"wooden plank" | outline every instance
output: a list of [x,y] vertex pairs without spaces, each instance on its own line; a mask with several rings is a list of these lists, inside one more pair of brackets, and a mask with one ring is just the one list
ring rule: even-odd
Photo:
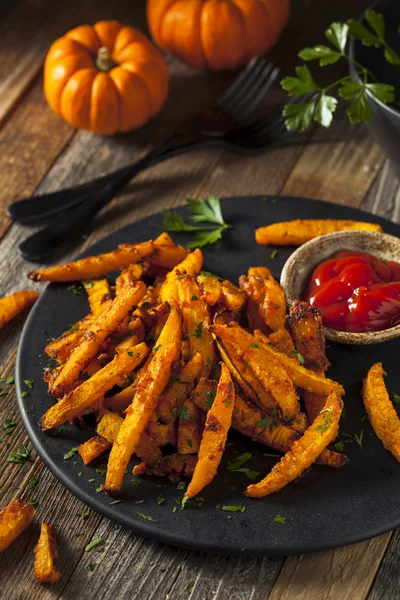
[[368,596],[368,600],[394,600],[400,597],[400,585],[398,559],[400,548],[400,531],[398,528],[393,534],[376,576],[372,584],[370,592]]
[[386,534],[372,540],[333,551],[289,557],[277,580],[269,600],[332,600],[364,600],[372,582],[391,534]]

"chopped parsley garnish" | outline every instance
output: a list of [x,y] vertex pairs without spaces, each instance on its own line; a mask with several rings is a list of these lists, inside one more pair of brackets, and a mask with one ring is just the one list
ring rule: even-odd
[[345,448],[344,447],[344,441],[342,440],[338,442],[334,445],[335,450],[340,453],[343,453]]
[[13,452],[7,457],[6,461],[12,463],[14,463],[23,464],[31,459],[31,455],[30,452],[27,447],[23,444],[21,444],[18,449],[18,450]]
[[28,397],[30,395],[29,392],[25,391],[24,390],[21,394],[21,397],[24,398]]
[[28,387],[31,389],[33,388],[34,380],[32,380],[24,379],[23,381],[27,386]]
[[75,295],[79,295],[83,293],[83,290],[81,285],[79,284],[72,284],[67,287],[67,291],[72,291]]
[[142,500],[135,500],[135,504],[137,505],[145,503],[144,502],[143,498]]
[[80,330],[80,326],[79,325],[75,325],[70,328],[70,329],[66,331],[67,335],[69,333],[74,333],[79,331]]
[[258,344],[254,342],[254,343],[251,344],[251,346],[258,349],[260,348]]
[[203,325],[203,323],[201,322],[199,322],[195,330],[194,336],[199,339],[202,337]]
[[97,473],[103,476],[106,476],[107,472],[107,465],[104,465],[97,467],[96,470]]
[[320,411],[320,415],[324,416],[323,417],[323,423],[322,423],[314,428],[315,430],[319,430],[322,435],[329,427],[329,426],[332,422],[332,412],[330,408],[327,408]]
[[87,511],[85,512],[80,515],[76,515],[79,516],[80,516],[81,519],[85,520],[90,515],[90,511]]
[[216,396],[216,389],[212,390],[206,390],[206,397],[205,406],[209,409],[212,407]]
[[273,522],[284,524],[288,523],[287,522],[287,518],[278,513],[275,517],[274,516]]
[[266,417],[256,423],[256,427],[258,428],[262,428],[269,427],[273,422],[272,418]]
[[175,212],[163,212],[165,226],[169,231],[182,232],[187,232],[193,235],[194,240],[186,245],[190,248],[200,248],[216,242],[221,239],[224,231],[231,227],[224,220],[222,213],[219,199],[214,196],[209,195],[207,199],[198,198],[196,199],[187,199],[188,208],[193,214],[190,218],[193,224],[186,222],[182,216]]
[[183,510],[185,506],[189,499],[188,496],[184,495],[181,501],[181,510]]
[[94,285],[93,282],[87,281],[89,282],[85,282],[84,285],[85,289],[91,289],[93,286]]
[[244,513],[245,511],[245,506],[237,505],[222,505],[222,507],[221,507],[223,511],[232,512],[239,512]]
[[72,447],[71,450],[70,450],[64,454],[64,460],[67,460],[74,456],[78,451],[78,447]]
[[4,383],[9,385],[14,383],[15,380],[14,376],[7,376],[9,377],[0,378],[0,383]]
[[237,457],[234,461],[230,462],[229,463],[226,468],[229,471],[234,472],[248,472],[248,469],[245,470],[247,471],[243,471],[242,466],[246,463],[252,458],[252,454],[247,452],[246,452]]
[[144,513],[137,511],[138,516],[139,516],[144,519],[152,522],[156,522],[155,521],[150,515],[145,515]]
[[138,486],[142,484],[143,482],[143,480],[139,479],[131,479],[130,481],[134,486]]
[[96,538],[86,545],[85,550],[85,552],[89,552],[90,551],[97,546],[102,543],[103,543],[103,539],[99,537],[100,538]]
[[10,435],[11,434],[13,429],[16,425],[16,422],[11,419],[5,419],[4,423],[3,424],[3,429],[6,435]]
[[278,253],[278,250],[275,249],[271,254],[270,257],[272,259],[274,259]]
[[116,500],[112,500],[110,503],[110,505],[113,505],[118,504],[122,502],[122,500],[118,499],[114,499]]
[[245,473],[247,477],[251,480],[254,480],[258,478],[261,474],[261,473],[256,471],[246,470]]
[[155,352],[158,352],[159,348],[160,349],[162,345],[160,344],[156,346],[153,348],[154,353]]
[[183,481],[179,482],[176,489],[182,491],[186,489],[187,485],[187,483]]
[[29,490],[36,486],[39,480],[37,475],[34,474],[30,479],[27,485],[27,490]]
[[165,502],[165,498],[161,496],[158,496],[157,501],[158,504],[160,505],[164,503]]
[[191,300],[193,301],[198,300],[198,297],[196,295],[192,295]]
[[393,392],[392,395],[392,399],[395,404],[400,406],[400,395],[397,394]]
[[97,492],[95,493],[101,493],[102,491],[102,486],[98,486],[100,487],[97,487],[95,491]]
[[38,500],[34,499],[30,499],[32,500],[29,500],[29,502],[34,508],[38,508],[37,507],[39,504]]
[[294,349],[293,354],[295,354],[301,365],[304,365],[304,361],[305,362],[303,357],[296,349],[295,351]]
[[188,408],[184,406],[183,406],[178,409],[173,409],[172,412],[173,419],[176,420],[178,417],[185,420],[188,420],[190,416],[190,413]]

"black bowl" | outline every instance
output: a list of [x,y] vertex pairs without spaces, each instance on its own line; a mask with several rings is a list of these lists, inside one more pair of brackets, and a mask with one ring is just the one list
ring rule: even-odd
[[[400,110],[393,105],[385,104],[377,100],[369,93],[370,103],[374,115],[368,126],[373,137],[393,162],[400,176]],[[384,57],[383,49],[367,47],[357,40],[350,40],[349,56],[350,68],[350,73],[356,73],[357,69],[355,61],[370,69],[381,82],[393,84],[396,88],[398,101],[400,94],[400,67],[389,64]],[[386,38],[391,47],[400,55],[400,0],[379,0],[370,7],[384,15],[386,27]],[[365,24],[365,12],[359,20]]]

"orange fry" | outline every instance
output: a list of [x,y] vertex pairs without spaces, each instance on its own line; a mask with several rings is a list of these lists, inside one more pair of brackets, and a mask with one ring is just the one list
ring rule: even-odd
[[19,499],[12,502],[0,511],[0,552],[6,550],[26,528],[31,522],[35,514],[35,509],[32,504],[26,502],[20,499]]
[[197,249],[188,254],[184,260],[167,273],[166,278],[161,288],[160,297],[162,302],[178,302],[177,276],[185,274],[191,275],[193,276],[198,274],[201,270],[203,263],[203,255],[201,249]]
[[372,426],[377,436],[381,441],[386,449],[400,462],[400,422],[395,409],[387,391],[383,378],[386,373],[383,369],[381,363],[376,363],[370,369],[364,381],[362,395],[365,408]]
[[84,335],[77,346],[75,347],[68,360],[61,369],[51,388],[51,394],[56,397],[60,397],[69,392],[81,373],[98,351],[102,343],[116,330],[118,326],[138,303],[145,293],[146,287],[143,282],[138,282],[135,287],[126,286],[115,299],[109,309],[97,315],[91,323],[90,328]]
[[67,420],[79,415],[85,410],[94,404],[98,398],[102,396],[115,385],[120,381],[121,377],[128,374],[136,368],[147,354],[148,350],[146,345],[143,341],[140,345],[130,347],[125,344],[117,349],[117,353],[114,359],[89,379],[85,381],[47,411],[41,420],[41,426],[43,430],[51,429],[63,424]]
[[198,461],[195,468],[192,479],[186,491],[185,496],[191,498],[197,494],[207,485],[213,480],[216,474],[224,451],[228,433],[231,426],[235,400],[235,395],[234,386],[228,369],[222,362],[221,369],[221,376],[218,384],[216,396],[213,404],[207,414],[206,422],[202,437],[198,454]]
[[34,575],[36,580],[43,584],[56,584],[61,578],[60,559],[57,540],[54,528],[46,523],[42,523],[40,537],[35,549],[35,560]]
[[100,279],[98,280],[82,282],[82,284],[86,291],[88,295],[88,299],[91,311],[92,314],[96,315],[102,312],[107,305],[111,304],[111,292],[109,284],[107,279]]
[[268,333],[284,329],[286,316],[286,302],[285,295],[280,285],[273,277],[269,269],[265,267],[251,267],[248,271],[248,276],[242,275],[239,280],[240,286],[246,295],[246,308],[249,321],[249,325],[252,330],[259,329],[264,333]]
[[278,245],[300,245],[316,237],[337,231],[352,230],[365,230],[381,232],[382,228],[380,225],[371,223],[346,220],[339,220],[325,219],[319,220],[315,219],[303,220],[299,219],[285,222],[280,222],[256,229],[256,240],[258,244],[265,245],[269,244]]
[[324,408],[314,422],[299,440],[295,441],[292,447],[273,468],[269,474],[259,483],[248,486],[245,495],[256,498],[263,497],[281,489],[291,481],[301,476],[304,471],[309,468],[330,442],[334,440],[338,433],[340,416],[342,412],[343,403],[334,390],[328,397]]
[[103,437],[99,435],[96,435],[78,446],[78,452],[82,459],[84,464],[86,465],[100,456],[105,452],[111,448],[111,444]]
[[49,281],[68,282],[82,280],[94,279],[102,276],[111,271],[121,269],[131,264],[136,263],[153,251],[154,245],[152,241],[136,244],[121,244],[118,249],[108,253],[84,258],[73,262],[55,266],[40,270],[29,272],[28,277],[35,281]]
[[39,296],[39,293],[34,291],[20,291],[0,299],[0,328],[15,317],[21,312],[32,305],[36,301]]
[[105,485],[104,489],[110,493],[116,493],[120,490],[125,470],[132,455],[136,450],[142,434],[145,429],[156,406],[159,397],[165,388],[170,378],[172,365],[180,357],[182,331],[181,314],[177,308],[173,307],[166,323],[157,341],[153,357],[146,371],[138,383],[133,401],[126,411],[126,415],[110,454]]

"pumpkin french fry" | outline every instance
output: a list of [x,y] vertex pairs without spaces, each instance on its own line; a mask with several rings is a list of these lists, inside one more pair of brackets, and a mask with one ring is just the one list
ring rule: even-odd
[[109,284],[107,279],[98,279],[93,281],[89,281],[81,282],[86,291],[88,296],[88,299],[92,315],[93,314],[98,314],[104,310],[104,303],[110,303],[111,299],[111,292]]
[[[257,442],[261,443],[281,452],[287,452],[292,446],[294,442],[300,438],[300,434],[292,428],[286,426],[273,419],[267,417],[260,411],[248,402],[236,394],[235,397],[235,404],[232,417],[232,427],[244,435]],[[208,411],[212,405],[216,392],[217,382],[203,378],[199,382],[191,394],[191,398],[198,407],[204,411]],[[342,466],[347,462],[347,457],[343,454],[324,449],[315,462],[336,468]]]
[[239,279],[240,288],[246,293],[246,307],[250,328],[253,330],[258,329],[265,333],[269,333],[283,329],[285,327],[286,311],[286,302],[285,295],[280,285],[273,277],[269,269],[265,267],[251,267],[248,271],[248,276],[242,275]]
[[145,461],[134,467],[133,472],[134,476],[140,476],[144,474],[156,476],[167,476],[171,482],[175,484],[180,482],[182,476],[189,478],[191,478],[197,461],[197,456],[188,454],[182,455],[176,453],[174,454],[164,456],[159,464],[152,466],[147,465]]
[[136,281],[140,280],[143,274],[143,268],[142,264],[138,263],[134,263],[124,268],[116,280],[116,295],[118,295],[123,288],[127,285],[135,285]]
[[20,499],[19,499],[12,502],[0,511],[0,552],[6,550],[28,526],[31,522],[35,514],[35,509],[32,504],[26,502]]
[[99,371],[68,394],[57,403],[49,409],[41,419],[41,426],[43,430],[51,429],[60,425],[71,418],[79,415],[85,410],[94,404],[98,398],[102,396],[115,385],[119,382],[122,376],[126,375],[135,369],[142,361],[148,352],[147,345],[143,342],[136,346],[117,348],[117,353],[114,359]]
[[69,392],[73,385],[92,358],[94,358],[101,345],[116,329],[138,303],[145,293],[146,287],[143,282],[137,282],[136,286],[132,288],[128,286],[124,287],[119,296],[117,296],[108,310],[97,315],[91,323],[90,330],[87,330],[82,338],[72,352],[67,361],[63,366],[57,376],[51,388],[51,394],[56,397],[60,397]]
[[155,246],[162,246],[177,247],[176,243],[175,243],[171,237],[168,232],[163,232],[153,240]]
[[232,417],[235,401],[235,396],[234,387],[229,370],[224,363],[221,366],[221,376],[218,384],[216,396],[213,405],[208,411],[205,425],[198,453],[198,460],[192,478],[184,496],[191,498],[197,494],[207,485],[213,480],[216,474],[224,451],[228,433],[232,422]]
[[134,383],[124,388],[119,392],[113,396],[108,397],[104,399],[104,405],[106,409],[113,412],[120,413],[124,412],[132,402],[136,387],[136,383]]
[[299,219],[290,221],[276,223],[256,229],[256,240],[258,244],[265,245],[271,244],[276,245],[300,245],[316,237],[337,231],[352,230],[364,230],[381,232],[382,228],[379,224],[346,220],[318,219],[302,220]]
[[[296,356],[296,350],[291,337],[286,329],[280,329],[268,335],[268,340],[262,340],[268,342],[280,352],[281,352],[292,358]],[[265,336],[256,330],[255,335],[257,339],[257,333],[262,335],[264,339]]]
[[254,342],[251,347],[244,352],[243,357],[265,389],[270,393],[278,405],[284,421],[290,421],[294,419],[300,408],[295,388],[285,369],[277,358],[272,355],[268,357],[268,361],[265,361],[263,352],[260,345]]
[[180,414],[177,435],[177,447],[178,453],[183,455],[188,454],[197,454],[199,451],[201,439],[200,422],[200,410],[191,399],[187,399],[184,403]]
[[[144,431],[141,436],[139,443],[136,449],[136,455],[147,463],[147,464],[152,466],[159,463],[162,457],[161,452],[155,440],[153,439]],[[106,412],[103,416],[97,427],[97,433],[105,438],[111,447],[116,440],[124,419],[115,413],[110,413]]]
[[343,407],[343,403],[335,391],[331,391],[327,399],[324,408],[311,426],[307,429],[302,437],[293,443],[292,447],[273,468],[269,474],[259,483],[248,486],[246,496],[257,498],[266,496],[281,489],[291,481],[301,476],[304,471],[308,469],[330,442],[334,440],[339,430],[339,422]]
[[154,243],[154,251],[146,257],[146,261],[149,265],[158,267],[164,269],[171,269],[182,263],[188,254],[188,252],[183,246],[158,245],[156,241]]
[[182,328],[181,314],[176,307],[172,307],[169,317],[158,339],[154,354],[145,373],[138,383],[133,401],[126,411],[126,415],[110,454],[105,485],[103,487],[108,493],[116,493],[120,490],[125,470],[132,455],[135,452],[141,436],[147,425],[156,406],[158,398],[162,393],[170,379],[173,362],[179,359],[181,346]]
[[0,328],[15,317],[21,312],[32,305],[36,301],[39,296],[39,293],[34,291],[21,291],[12,294],[0,299]]
[[33,271],[28,274],[29,278],[35,281],[46,281],[69,282],[81,280],[91,280],[102,276],[111,271],[121,269],[129,265],[136,263],[153,251],[154,245],[152,241],[136,244],[121,244],[118,249],[108,253],[84,258],[73,262],[46,268],[41,270]]
[[196,353],[176,374],[172,376],[169,386],[163,395],[159,398],[156,409],[158,419],[163,423],[169,423],[174,421],[177,413],[193,387],[197,378],[200,376],[200,372],[203,364],[203,359],[200,353]]
[[111,448],[111,444],[103,437],[99,435],[96,435],[78,446],[78,452],[82,459],[85,466],[103,454]]
[[35,558],[34,577],[39,583],[46,584],[56,584],[61,578],[60,559],[57,540],[54,528],[46,523],[42,523],[39,540],[35,548]]
[[344,395],[344,390],[340,384],[329,379],[321,377],[299,364],[299,362],[281,353],[270,345],[263,342],[258,338],[256,338],[238,326],[212,325],[210,330],[216,337],[224,343],[229,342],[235,347],[239,345],[244,348],[249,347],[255,341],[259,344],[266,362],[272,357],[278,359],[295,385],[301,388],[315,393],[321,395],[328,395],[333,389],[340,395]]
[[203,359],[202,367],[200,372],[201,376],[208,376],[215,358],[214,344],[212,336],[208,329],[210,322],[210,315],[208,306],[201,297],[200,289],[193,276],[188,275],[180,278],[176,283],[178,294],[178,302],[182,312],[184,331],[188,339],[187,341],[191,356],[199,352]]
[[192,275],[192,276],[196,275],[200,272],[203,265],[203,254],[199,248],[188,254],[184,260],[167,273],[166,278],[160,290],[160,297],[162,302],[178,302],[177,276],[185,274]]
[[177,435],[175,423],[171,422],[166,424],[155,421],[150,421],[148,427],[147,431],[150,437],[153,439],[157,446],[171,445],[176,447],[177,441]]
[[387,374],[383,369],[381,363],[376,363],[370,369],[367,376],[364,380],[362,394],[363,401],[369,420],[377,436],[381,441],[386,450],[390,452],[399,463],[400,461],[400,420],[387,391],[383,377]]

